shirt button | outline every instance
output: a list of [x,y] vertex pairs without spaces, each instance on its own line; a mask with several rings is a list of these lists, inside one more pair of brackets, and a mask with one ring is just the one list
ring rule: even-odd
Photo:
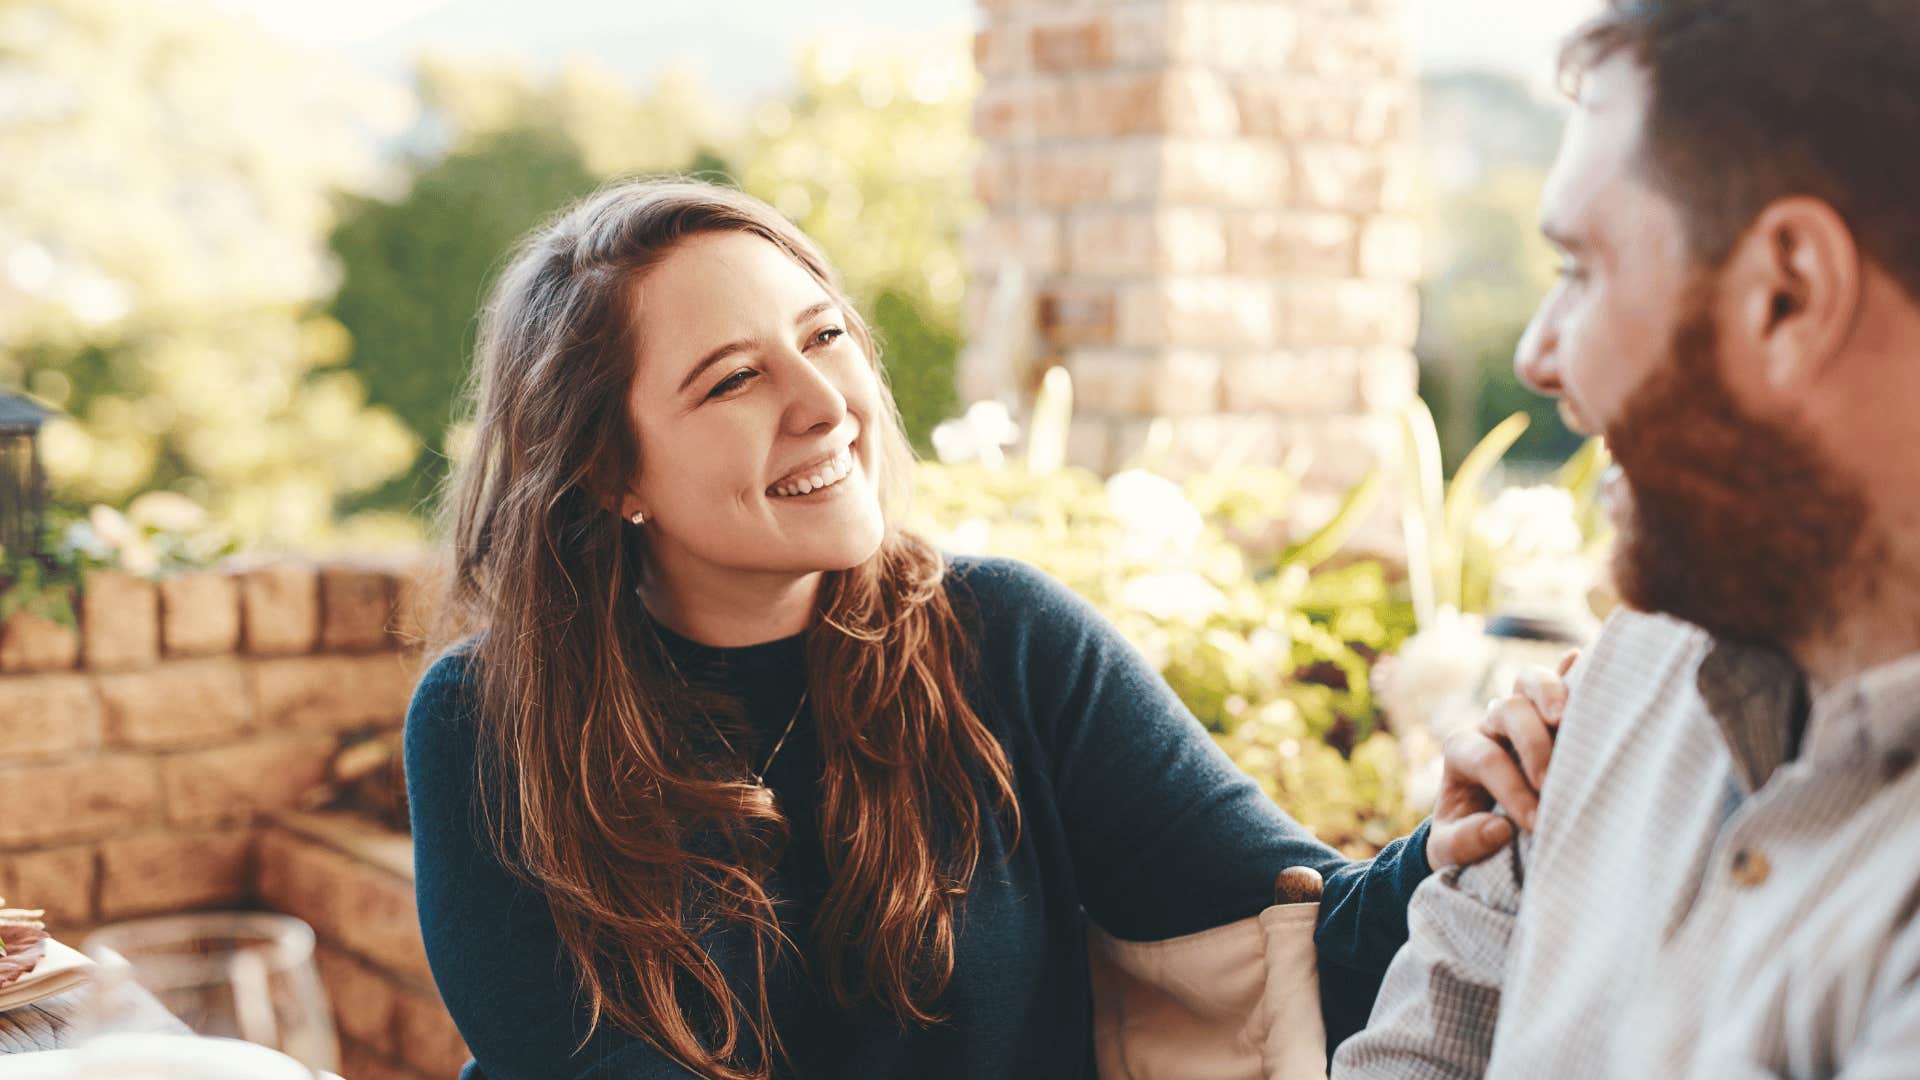
[[1742,849],[1734,854],[1731,869],[1733,879],[1737,885],[1747,888],[1757,888],[1766,881],[1770,873],[1770,864],[1763,852],[1751,849]]

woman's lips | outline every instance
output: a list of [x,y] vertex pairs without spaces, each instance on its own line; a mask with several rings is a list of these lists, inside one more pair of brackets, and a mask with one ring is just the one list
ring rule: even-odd
[[849,445],[817,464],[795,472],[767,489],[767,496],[779,498],[799,498],[836,487],[854,472],[857,466],[853,445]]

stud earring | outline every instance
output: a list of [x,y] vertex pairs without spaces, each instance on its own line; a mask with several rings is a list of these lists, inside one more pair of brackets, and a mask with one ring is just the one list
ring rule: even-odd
[[631,515],[629,520],[636,526],[643,525],[646,519],[643,512],[637,511]]

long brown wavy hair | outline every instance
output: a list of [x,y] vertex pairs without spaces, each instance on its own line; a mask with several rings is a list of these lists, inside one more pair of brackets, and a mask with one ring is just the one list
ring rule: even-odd
[[[585,199],[527,237],[497,282],[482,313],[471,397],[473,440],[443,507],[452,560],[440,646],[467,649],[480,733],[478,816],[507,866],[545,895],[595,1029],[605,1021],[643,1038],[704,1076],[768,1077],[781,1050],[768,1005],[768,969],[789,948],[763,883],[785,835],[785,820],[741,778],[741,762],[717,762],[690,749],[687,731],[701,720],[663,653],[637,589],[647,557],[644,533],[612,510],[640,463],[627,405],[635,372],[635,298],[651,268],[688,237],[731,230],[761,236],[794,259],[842,306],[850,331],[879,370],[875,343],[814,244],[767,205],[734,190],[685,180],[617,183]],[[832,882],[812,926],[806,961],[843,1010],[875,1003],[905,1025],[932,1024],[954,966],[955,914],[979,861],[985,814],[1020,827],[1008,756],[962,692],[970,652],[935,549],[900,528],[913,458],[889,395],[885,417],[870,421],[880,448],[884,542],[864,564],[825,575],[805,644],[806,680],[824,763],[819,827]],[[697,937],[725,925],[748,930],[759,973],[754,987],[732,988]]]

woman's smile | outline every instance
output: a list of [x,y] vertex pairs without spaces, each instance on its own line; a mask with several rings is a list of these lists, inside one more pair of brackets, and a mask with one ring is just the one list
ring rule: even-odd
[[766,489],[768,497],[795,499],[817,494],[824,498],[829,490],[835,489],[857,469],[857,459],[854,452],[855,444],[851,444],[794,470]]

